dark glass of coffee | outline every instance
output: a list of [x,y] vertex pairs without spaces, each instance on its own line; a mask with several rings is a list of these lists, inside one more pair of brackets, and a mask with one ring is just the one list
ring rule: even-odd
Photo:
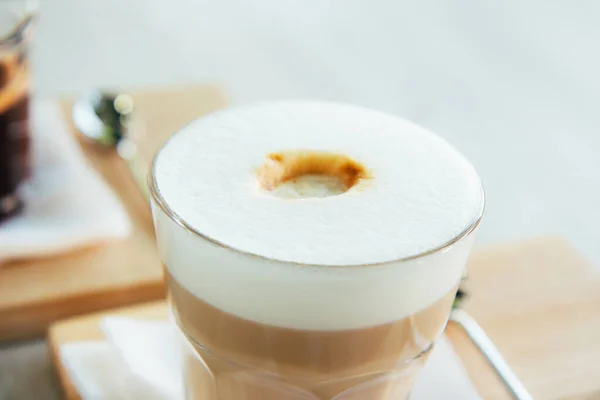
[[34,21],[33,10],[27,2],[17,2],[9,1],[0,3],[0,28],[2,36],[0,40],[0,221],[18,212],[23,206],[23,200],[19,196],[19,186],[30,176],[30,140],[29,113],[29,72],[27,54],[27,50]]

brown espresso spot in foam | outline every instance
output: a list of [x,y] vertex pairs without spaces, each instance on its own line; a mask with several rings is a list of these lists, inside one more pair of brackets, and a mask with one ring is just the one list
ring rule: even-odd
[[337,180],[341,188],[340,192],[344,192],[352,188],[360,181],[370,177],[365,167],[358,162],[345,155],[331,152],[306,150],[287,150],[268,154],[263,165],[257,170],[257,178],[262,189],[268,191],[272,191],[284,183],[302,178],[307,176],[326,177]]
[[[382,375],[413,359],[429,347],[444,329],[456,289],[452,289],[433,304],[406,317],[386,324],[358,329],[331,331],[304,330],[271,326],[237,317],[214,307],[191,293],[181,285],[165,270],[173,308],[179,324],[189,337],[202,346],[194,348],[202,358],[206,367],[199,367],[198,362],[191,359],[188,374],[198,375],[189,379],[205,382],[216,380],[223,383],[242,374],[247,384],[240,383],[238,379],[225,385],[231,394],[218,397],[225,399],[245,398],[251,400],[265,400],[272,399],[256,389],[254,372],[273,373],[293,387],[308,391],[326,400],[349,388],[374,379],[378,374]],[[245,397],[239,397],[241,392]],[[376,400],[380,397],[370,397]]]

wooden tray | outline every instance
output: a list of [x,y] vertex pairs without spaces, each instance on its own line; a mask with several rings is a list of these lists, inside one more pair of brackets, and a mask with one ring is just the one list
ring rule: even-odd
[[[150,212],[147,203],[138,191],[124,163],[113,153],[101,151],[87,143],[80,142],[85,154],[118,194],[126,207],[134,224],[133,234],[125,240],[91,248],[83,249],[68,255],[32,261],[17,262],[0,266],[0,340],[20,338],[44,334],[50,322],[75,315],[164,297],[161,267],[155,250]],[[222,107],[225,103],[223,94],[215,87],[196,87],[178,90],[134,92],[133,97],[146,126],[147,136],[140,144],[140,156],[147,166],[159,145],[175,131],[198,116]],[[65,114],[70,122],[72,100],[63,100],[62,104]]]
[[[560,239],[544,238],[492,247],[475,253],[469,265],[468,289],[471,294],[464,307],[478,320],[518,375],[537,400],[585,400],[600,399],[600,278],[600,274],[566,243]],[[58,353],[60,344],[85,340],[98,340],[104,338],[98,324],[100,319],[108,314],[117,314],[145,319],[164,319],[167,314],[166,304],[159,302],[81,317],[55,323],[50,327],[49,336],[52,358],[67,399],[72,400],[79,398],[62,365]],[[482,398],[503,400],[510,398],[482,356],[459,327],[449,324],[447,332],[467,369]]]

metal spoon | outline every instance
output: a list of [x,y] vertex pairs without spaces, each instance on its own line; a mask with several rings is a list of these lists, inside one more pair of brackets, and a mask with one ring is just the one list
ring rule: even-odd
[[72,118],[75,126],[81,135],[94,144],[105,149],[114,150],[126,163],[139,189],[147,199],[149,194],[145,176],[139,164],[137,146],[132,136],[139,133],[132,130],[132,116],[134,109],[133,99],[128,94],[111,94],[102,92],[98,90],[92,90],[85,93],[77,99],[73,106],[72,113]]
[[535,400],[512,370],[501,354],[483,330],[471,316],[464,310],[460,308],[461,302],[465,298],[465,293],[463,289],[459,289],[457,295],[449,320],[459,325],[467,334],[471,340],[478,348],[493,368],[512,396],[516,400]]

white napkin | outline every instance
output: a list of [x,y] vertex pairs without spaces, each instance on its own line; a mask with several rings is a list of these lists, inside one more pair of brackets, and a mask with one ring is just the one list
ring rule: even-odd
[[125,237],[131,232],[131,224],[127,214],[116,196],[92,167],[88,163],[71,133],[56,102],[48,100],[34,100],[31,105],[32,147],[32,177],[22,190],[26,206],[22,213],[0,224],[0,264],[11,259],[37,257],[68,251],[80,246]]
[[[62,345],[60,349],[60,357],[78,392],[83,400],[93,400],[108,399],[112,400],[157,399],[179,400],[184,398],[181,378],[182,374],[178,331],[167,321],[147,321],[118,317],[108,317],[102,321],[101,325],[108,341],[79,342]],[[436,345],[424,369],[418,378],[410,400],[476,400],[480,399],[465,370],[447,338],[443,337]]]

